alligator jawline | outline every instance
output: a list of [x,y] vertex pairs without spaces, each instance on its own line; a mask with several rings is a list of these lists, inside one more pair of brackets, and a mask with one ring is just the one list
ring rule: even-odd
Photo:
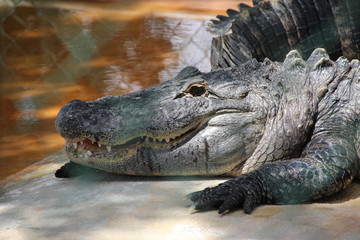
[[111,145],[111,146],[98,143],[89,139],[85,139],[78,142],[73,141],[66,139],[65,142],[65,146],[66,152],[72,152],[76,151],[77,155],[81,154],[85,157],[90,157],[96,153],[101,152],[111,154],[109,153],[114,152],[135,148],[139,146],[160,147],[166,147],[183,142],[190,138],[190,137],[195,135],[202,129],[205,124],[200,123],[194,127],[184,133],[172,138],[168,138],[164,139],[148,137],[144,136],[135,138],[123,144],[117,145]]

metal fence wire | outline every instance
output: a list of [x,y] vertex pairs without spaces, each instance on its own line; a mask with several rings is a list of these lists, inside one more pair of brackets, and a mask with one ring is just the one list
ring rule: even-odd
[[176,17],[171,14],[143,12],[133,4],[142,1],[123,1],[130,5],[125,9],[118,6],[113,8],[104,6],[107,1],[83,1],[82,5],[74,1],[22,0],[0,0],[0,153],[0,179],[16,172],[63,147],[63,140],[55,131],[54,122],[59,109],[67,102],[74,99],[91,100],[107,95],[121,94],[146,88],[173,77],[184,67],[189,65],[197,67],[202,71],[210,71],[210,52],[211,36],[206,31],[206,21],[185,17]]
[[2,81],[14,81],[28,79],[32,81],[54,82],[65,81],[69,82],[86,81],[91,84],[97,81],[103,81],[105,85],[103,94],[121,93],[121,88],[126,88],[131,91],[146,87],[171,78],[184,67],[189,65],[197,67],[204,72],[210,70],[210,54],[211,36],[206,30],[207,21],[186,18],[162,17],[152,14],[132,16],[126,16],[126,11],[102,8],[96,9],[83,8],[66,1],[62,4],[46,5],[46,1],[5,0],[1,4],[1,26],[0,30],[1,56],[0,60]]

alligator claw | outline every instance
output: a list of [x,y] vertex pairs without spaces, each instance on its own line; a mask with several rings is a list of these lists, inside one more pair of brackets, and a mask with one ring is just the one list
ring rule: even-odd
[[194,202],[198,198],[202,191],[195,191],[197,192],[193,192],[186,195],[185,198],[190,200]]
[[230,180],[215,187],[205,189],[201,191],[194,192],[185,196],[193,202],[193,208],[200,211],[204,211],[208,210],[217,209],[219,214],[223,214],[241,207],[246,214],[250,214],[256,206],[260,205],[262,202],[261,192],[257,184],[253,183],[251,178],[247,177],[241,177],[237,179]]

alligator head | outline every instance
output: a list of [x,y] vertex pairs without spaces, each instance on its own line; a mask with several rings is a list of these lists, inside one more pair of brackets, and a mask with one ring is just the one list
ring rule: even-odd
[[[283,64],[266,60],[262,64],[254,60],[238,67],[217,70],[207,73],[202,73],[193,67],[186,67],[174,78],[148,89],[124,95],[109,96],[88,102],[77,100],[72,101],[62,108],[56,119],[57,130],[66,140],[66,152],[71,161],[90,167],[121,174],[139,175],[231,175],[240,173],[245,163],[249,171],[254,165],[254,160],[266,162],[260,158],[264,148],[267,152],[277,134],[271,135],[278,127],[282,129],[290,129],[292,136],[300,135],[306,137],[306,132],[312,123],[312,109],[314,98],[307,87],[309,70],[307,65],[296,52],[291,52]],[[328,54],[319,50],[315,55],[312,65]],[[290,144],[297,148],[298,144],[285,138],[276,142]],[[275,154],[279,159],[287,153]],[[300,94],[296,91],[307,91],[307,94]],[[295,130],[286,126],[296,126]],[[288,107],[295,108],[287,111]]]

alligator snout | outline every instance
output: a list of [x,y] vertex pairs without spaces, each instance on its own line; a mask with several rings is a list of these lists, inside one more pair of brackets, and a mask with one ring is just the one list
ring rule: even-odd
[[77,99],[71,101],[61,108],[60,112],[58,114],[55,122],[57,131],[61,134],[61,136],[67,139],[73,139],[78,137],[78,130],[82,128],[83,120],[89,118],[88,112],[88,105],[85,101],[77,100]]
[[56,123],[57,126],[60,122],[66,121],[70,118],[77,117],[81,115],[83,115],[83,111],[85,111],[88,107],[88,106],[87,102],[76,99],[69,102],[64,106],[62,107],[57,116]]
[[99,100],[95,101],[87,102],[79,100],[73,100],[63,107],[58,114],[56,121],[56,127],[61,136],[69,140],[80,140],[86,138],[94,140],[98,138],[104,138],[104,135],[107,135],[121,126],[121,114],[115,114],[113,110],[106,101]]

